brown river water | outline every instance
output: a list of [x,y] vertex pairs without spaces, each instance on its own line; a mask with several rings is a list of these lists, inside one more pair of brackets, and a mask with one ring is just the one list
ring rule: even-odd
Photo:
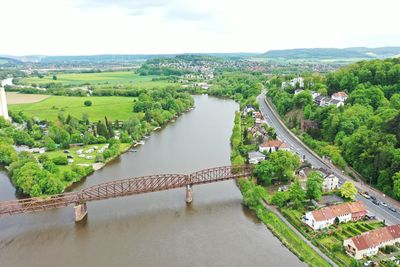
[[[72,207],[31,214],[26,214],[0,218],[0,266],[38,266],[42,267],[67,266],[292,266],[306,266],[275,238],[255,217],[250,211],[243,207],[241,194],[233,180],[224,182],[194,186],[194,199],[192,205],[186,205],[184,188],[88,203],[88,219],[75,225]],[[206,168],[230,165],[230,138],[233,125],[234,113],[238,109],[238,105],[232,101],[203,96],[194,96],[196,108],[180,117],[160,131],[153,133],[144,146],[140,147],[136,153],[126,153],[102,169],[96,172],[73,189],[78,190],[95,184],[123,178],[162,173],[188,173]],[[4,171],[0,173],[0,200],[15,199],[15,191]]]

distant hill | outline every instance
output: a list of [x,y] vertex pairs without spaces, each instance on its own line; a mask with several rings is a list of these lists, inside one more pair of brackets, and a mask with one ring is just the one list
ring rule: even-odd
[[7,57],[0,56],[0,67],[11,66],[13,66],[21,64],[22,62],[16,59]]
[[346,48],[342,49],[334,48],[314,48],[298,49],[276,50],[271,50],[263,54],[263,58],[264,57],[271,59],[296,60],[321,60],[344,59],[365,59],[384,58],[395,57],[400,55],[400,47],[382,47],[378,48],[356,47],[351,48]]

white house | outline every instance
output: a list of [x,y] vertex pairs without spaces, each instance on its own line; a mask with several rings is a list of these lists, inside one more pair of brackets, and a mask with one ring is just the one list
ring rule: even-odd
[[332,95],[331,98],[337,100],[341,102],[345,102],[347,100],[348,96],[346,93],[341,91],[342,92],[337,92]]
[[304,78],[300,77],[296,77],[298,78],[295,78],[288,82],[282,82],[281,87],[281,89],[285,89],[289,84],[292,87],[296,87],[297,83],[298,84],[300,88],[304,88]]
[[250,165],[251,164],[257,164],[262,161],[265,160],[265,155],[260,152],[256,151],[252,151],[248,153],[248,157]]
[[319,95],[320,97],[320,93],[313,91],[311,91],[312,98],[315,102],[315,100]]
[[270,152],[268,153],[274,152],[279,150],[283,150],[290,151],[289,146],[285,143],[281,141],[276,139],[277,140],[268,140],[263,143],[259,146],[259,151],[262,152]]
[[344,203],[338,205],[325,207],[314,211],[308,212],[301,218],[303,222],[314,230],[319,230],[328,227],[333,224],[351,221],[356,221],[364,218],[367,212],[365,204],[361,201],[356,202],[352,202]]
[[337,177],[332,173],[321,168],[316,170],[317,171],[323,176],[323,191],[326,191],[324,192],[335,190],[339,188],[339,178]]
[[356,259],[359,260],[365,257],[371,256],[377,254],[380,248],[390,245],[395,245],[396,243],[400,243],[400,225],[398,224],[373,230],[351,238],[344,240],[343,245],[345,247],[347,254]]
[[294,95],[296,95],[304,91],[303,89],[297,89],[294,91]]
[[337,107],[337,108],[341,106],[344,106],[344,102],[337,99],[332,99],[325,105],[333,105]]
[[326,191],[324,192],[335,190],[339,188],[339,178],[332,174],[329,175],[325,176],[323,182],[323,191]]

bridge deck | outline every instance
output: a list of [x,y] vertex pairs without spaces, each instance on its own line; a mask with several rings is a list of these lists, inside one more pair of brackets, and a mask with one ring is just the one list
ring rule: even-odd
[[137,194],[166,190],[183,187],[190,185],[204,184],[245,177],[251,176],[251,166],[247,165],[236,167],[228,166],[206,169],[188,175],[182,174],[165,174],[140,177],[113,181],[92,186],[81,191],[61,194],[50,196],[43,198],[29,198],[25,199],[0,202],[0,216],[5,215],[12,215],[46,210],[65,207],[71,205],[92,201],[120,197]]

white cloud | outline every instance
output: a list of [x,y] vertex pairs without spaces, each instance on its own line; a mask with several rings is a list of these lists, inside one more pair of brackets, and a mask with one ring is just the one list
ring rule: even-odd
[[195,52],[232,52],[236,51],[263,52],[270,49],[276,49],[306,47],[334,47],[400,45],[400,29],[398,25],[398,12],[400,4],[397,0],[334,0],[321,1],[317,0],[278,0],[274,1],[262,0],[237,1],[233,0],[96,0],[1,0],[0,5],[1,14],[0,19],[1,30],[0,54],[88,54],[111,53],[172,53]]

